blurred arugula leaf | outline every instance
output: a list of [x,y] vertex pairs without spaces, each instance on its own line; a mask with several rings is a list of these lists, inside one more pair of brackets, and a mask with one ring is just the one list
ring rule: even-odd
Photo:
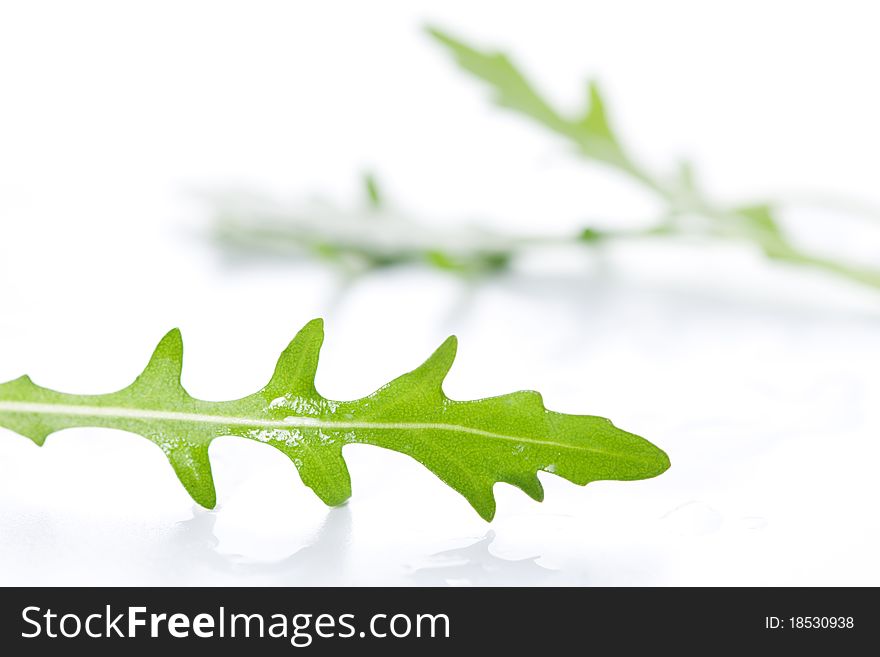
[[527,117],[571,141],[583,154],[629,172],[637,170],[625,153],[609,122],[600,90],[596,82],[589,82],[587,106],[579,116],[568,118],[551,106],[505,54],[498,52],[482,52],[438,29],[429,27],[427,32],[451,51],[462,68],[490,85],[497,104]]
[[[462,68],[490,86],[499,105],[517,112],[573,142],[584,157],[622,172],[657,195],[667,205],[660,221],[645,229],[630,232],[612,231],[589,226],[580,233],[579,241],[595,244],[612,238],[674,236],[695,236],[704,238],[733,239],[751,243],[772,259],[792,264],[808,266],[876,287],[880,287],[880,270],[848,263],[805,251],[795,244],[782,228],[776,216],[776,204],[766,203],[730,207],[716,202],[700,189],[690,163],[680,165],[678,173],[668,182],[662,177],[650,174],[627,154],[611,125],[605,103],[596,81],[589,82],[589,105],[580,117],[567,119],[541,95],[505,54],[493,51],[482,51],[434,27],[428,27],[427,32],[450,51]],[[704,220],[695,225],[694,217]]]
[[471,277],[506,269],[520,253],[540,248],[577,244],[594,247],[613,241],[679,237],[721,241],[735,240],[752,246],[774,261],[821,270],[857,282],[880,288],[880,269],[814,253],[799,246],[778,219],[783,203],[778,201],[744,204],[719,203],[703,190],[690,162],[681,162],[671,175],[657,175],[641,165],[623,145],[597,82],[588,82],[584,109],[569,116],[555,107],[505,53],[480,49],[435,27],[427,27],[428,34],[451,53],[461,68],[489,86],[496,103],[567,141],[583,159],[614,170],[655,195],[663,207],[655,220],[643,228],[632,230],[589,225],[570,236],[520,236],[446,226],[428,226],[397,213],[389,205],[374,176],[365,176],[366,206],[349,212],[331,208],[308,208],[298,213],[286,208],[267,209],[258,205],[240,206],[236,212],[223,204],[215,225],[215,237],[225,246],[260,253],[306,251],[355,271],[402,264],[419,264]]
[[381,209],[383,204],[383,200],[378,183],[375,177],[371,172],[364,175],[364,184],[367,197],[370,207],[375,210]]
[[468,226],[433,226],[418,222],[395,210],[387,201],[375,176],[369,173],[364,179],[365,199],[360,207],[346,210],[331,204],[314,202],[297,209],[279,205],[269,199],[229,196],[215,198],[213,202],[218,209],[212,228],[213,240],[228,251],[262,257],[273,254],[284,256],[294,253],[308,254],[333,263],[351,274],[404,264],[423,265],[469,277],[480,276],[505,269],[514,254],[527,247],[532,241]]

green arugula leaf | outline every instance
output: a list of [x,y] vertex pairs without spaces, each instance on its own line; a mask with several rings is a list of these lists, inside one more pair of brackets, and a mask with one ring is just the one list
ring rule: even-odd
[[303,481],[328,505],[342,504],[351,494],[350,476],[341,451],[347,444],[369,444],[404,453],[419,461],[466,498],[483,518],[490,521],[495,514],[494,483],[504,482],[517,486],[538,502],[544,497],[537,471],[551,472],[581,486],[595,480],[634,480],[657,476],[670,466],[666,454],[646,440],[619,429],[606,419],[590,416],[567,415],[546,410],[539,393],[526,391],[475,401],[452,401],[443,393],[442,384],[456,354],[456,338],[448,338],[425,363],[364,398],[345,402],[327,400],[315,390],[315,375],[324,333],[321,319],[308,323],[282,354],[269,384],[257,393],[236,401],[208,402],[192,398],[181,385],[183,347],[180,332],[174,329],[161,341],[144,372],[128,388],[107,395],[87,396],[61,393],[38,386],[26,376],[0,385],[0,424],[42,445],[51,433],[74,427],[101,427],[125,430],[143,436],[162,448],[184,487],[196,502],[211,509],[217,503],[208,452],[211,441],[220,436],[236,436],[263,442],[285,453],[295,464]]
[[237,198],[229,195],[213,198],[216,215],[212,230],[215,243],[239,255],[314,256],[335,264],[350,273],[360,273],[385,267],[405,265],[424,265],[470,277],[493,273],[506,269],[517,251],[534,246],[532,238],[497,233],[471,226],[432,225],[414,220],[406,214],[398,212],[386,200],[378,181],[371,175],[364,180],[366,206],[351,210],[324,203],[308,204],[302,207],[287,207],[253,196]]
[[364,174],[364,185],[369,206],[372,210],[380,210],[383,205],[383,197],[376,177],[371,173]]
[[559,133],[566,134],[570,129],[571,123],[559,115],[541,96],[527,79],[502,52],[482,52],[436,28],[428,27],[427,32],[441,43],[447,46],[455,56],[460,66],[491,85],[496,94],[495,101],[499,105],[526,115]]
[[435,28],[428,27],[427,32],[452,53],[460,67],[486,83],[494,90],[496,103],[530,119],[573,142],[585,158],[613,168],[653,192],[666,206],[655,224],[644,229],[628,230],[601,229],[591,226],[583,229],[576,239],[582,243],[595,245],[614,239],[683,236],[709,237],[721,240],[734,239],[757,246],[769,259],[821,270],[880,289],[880,269],[805,251],[786,235],[776,218],[777,203],[732,207],[714,202],[699,186],[690,163],[681,163],[672,179],[653,174],[635,162],[621,145],[621,141],[612,127],[603,97],[595,82],[589,83],[589,104],[579,117],[569,118],[556,110],[534,87],[505,54],[493,51],[481,51]]
[[733,213],[748,220],[749,225],[755,229],[773,235],[778,236],[782,234],[780,227],[774,215],[774,209],[770,204],[760,204],[740,207],[733,210]]
[[636,171],[636,167],[626,155],[608,119],[604,101],[598,85],[594,80],[588,84],[588,106],[580,115],[570,119],[562,115],[535,88],[505,54],[498,52],[486,52],[480,51],[436,28],[428,27],[427,32],[452,52],[460,66],[491,86],[495,94],[495,102],[499,105],[529,117],[558,134],[572,141],[583,154],[632,173]]

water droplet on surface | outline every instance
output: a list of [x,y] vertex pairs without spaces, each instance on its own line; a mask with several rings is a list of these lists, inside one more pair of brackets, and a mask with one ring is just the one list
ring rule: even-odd
[[703,502],[697,501],[690,501],[679,506],[665,514],[662,519],[669,530],[681,536],[701,536],[715,533],[720,529],[724,521],[722,514]]
[[483,538],[467,546],[434,554],[429,557],[429,563],[413,572],[411,578],[417,584],[423,586],[475,586],[498,585],[522,585],[546,583],[556,572],[537,563],[539,556],[517,559],[506,559],[495,555],[488,549],[495,539],[495,531],[489,530]]
[[747,516],[739,519],[738,524],[743,530],[750,531],[760,531],[766,529],[768,525],[768,522],[766,518],[759,516]]

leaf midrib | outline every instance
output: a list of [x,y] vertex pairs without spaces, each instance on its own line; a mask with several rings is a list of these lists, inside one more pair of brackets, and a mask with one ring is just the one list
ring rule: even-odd
[[95,417],[138,420],[149,420],[257,428],[284,429],[310,428],[332,430],[349,430],[360,429],[383,430],[434,430],[464,433],[517,443],[526,443],[581,452],[585,451],[630,460],[642,460],[634,456],[588,447],[497,433],[463,425],[442,423],[396,422],[359,422],[329,421],[311,417],[292,416],[283,420],[269,420],[232,416],[203,414],[161,410],[80,405],[4,401],[0,400],[0,413],[23,414],[39,414],[72,417]]

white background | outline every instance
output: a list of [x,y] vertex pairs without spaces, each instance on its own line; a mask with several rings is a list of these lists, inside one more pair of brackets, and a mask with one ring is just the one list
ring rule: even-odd
[[[448,333],[457,333],[462,347],[445,389],[452,398],[477,398],[524,388],[539,389],[552,410],[604,415],[668,450],[674,466],[658,479],[631,483],[603,482],[580,488],[546,474],[546,502],[538,505],[510,487],[497,485],[498,517],[487,526],[456,493],[406,456],[362,446],[346,448],[355,490],[349,505],[330,511],[304,487],[286,456],[255,442],[219,438],[211,448],[219,500],[216,512],[195,509],[159,450],[140,437],[111,431],[75,430],[52,436],[43,448],[0,428],[0,584],[880,584],[877,468],[880,461],[880,293],[814,273],[766,263],[746,246],[640,244],[526,264],[509,276],[472,288],[442,274],[405,269],[370,276],[343,290],[338,275],[317,263],[229,263],[202,238],[207,212],[195,193],[238,187],[296,199],[318,193],[345,206],[358,203],[360,172],[375,169],[393,200],[424,221],[447,225],[469,222],[524,233],[568,234],[593,217],[650,217],[651,200],[625,182],[578,160],[557,139],[490,105],[485,89],[460,72],[420,28],[428,20],[477,42],[507,49],[564,109],[580,109],[588,75],[602,80],[616,124],[645,162],[668,171],[680,155],[692,158],[708,188],[723,199],[822,193],[877,204],[880,161],[879,13],[873,2],[345,2],[31,2],[0,3],[0,381],[28,373],[40,384],[82,394],[110,391],[131,382],[166,329],[180,325],[186,344],[184,383],[194,396],[221,400],[251,393],[266,382],[279,352],[306,320],[323,315],[328,327],[317,387],[329,398],[359,397],[421,362]],[[880,234],[837,212],[802,209],[786,214],[787,225],[808,244],[878,261]]]

